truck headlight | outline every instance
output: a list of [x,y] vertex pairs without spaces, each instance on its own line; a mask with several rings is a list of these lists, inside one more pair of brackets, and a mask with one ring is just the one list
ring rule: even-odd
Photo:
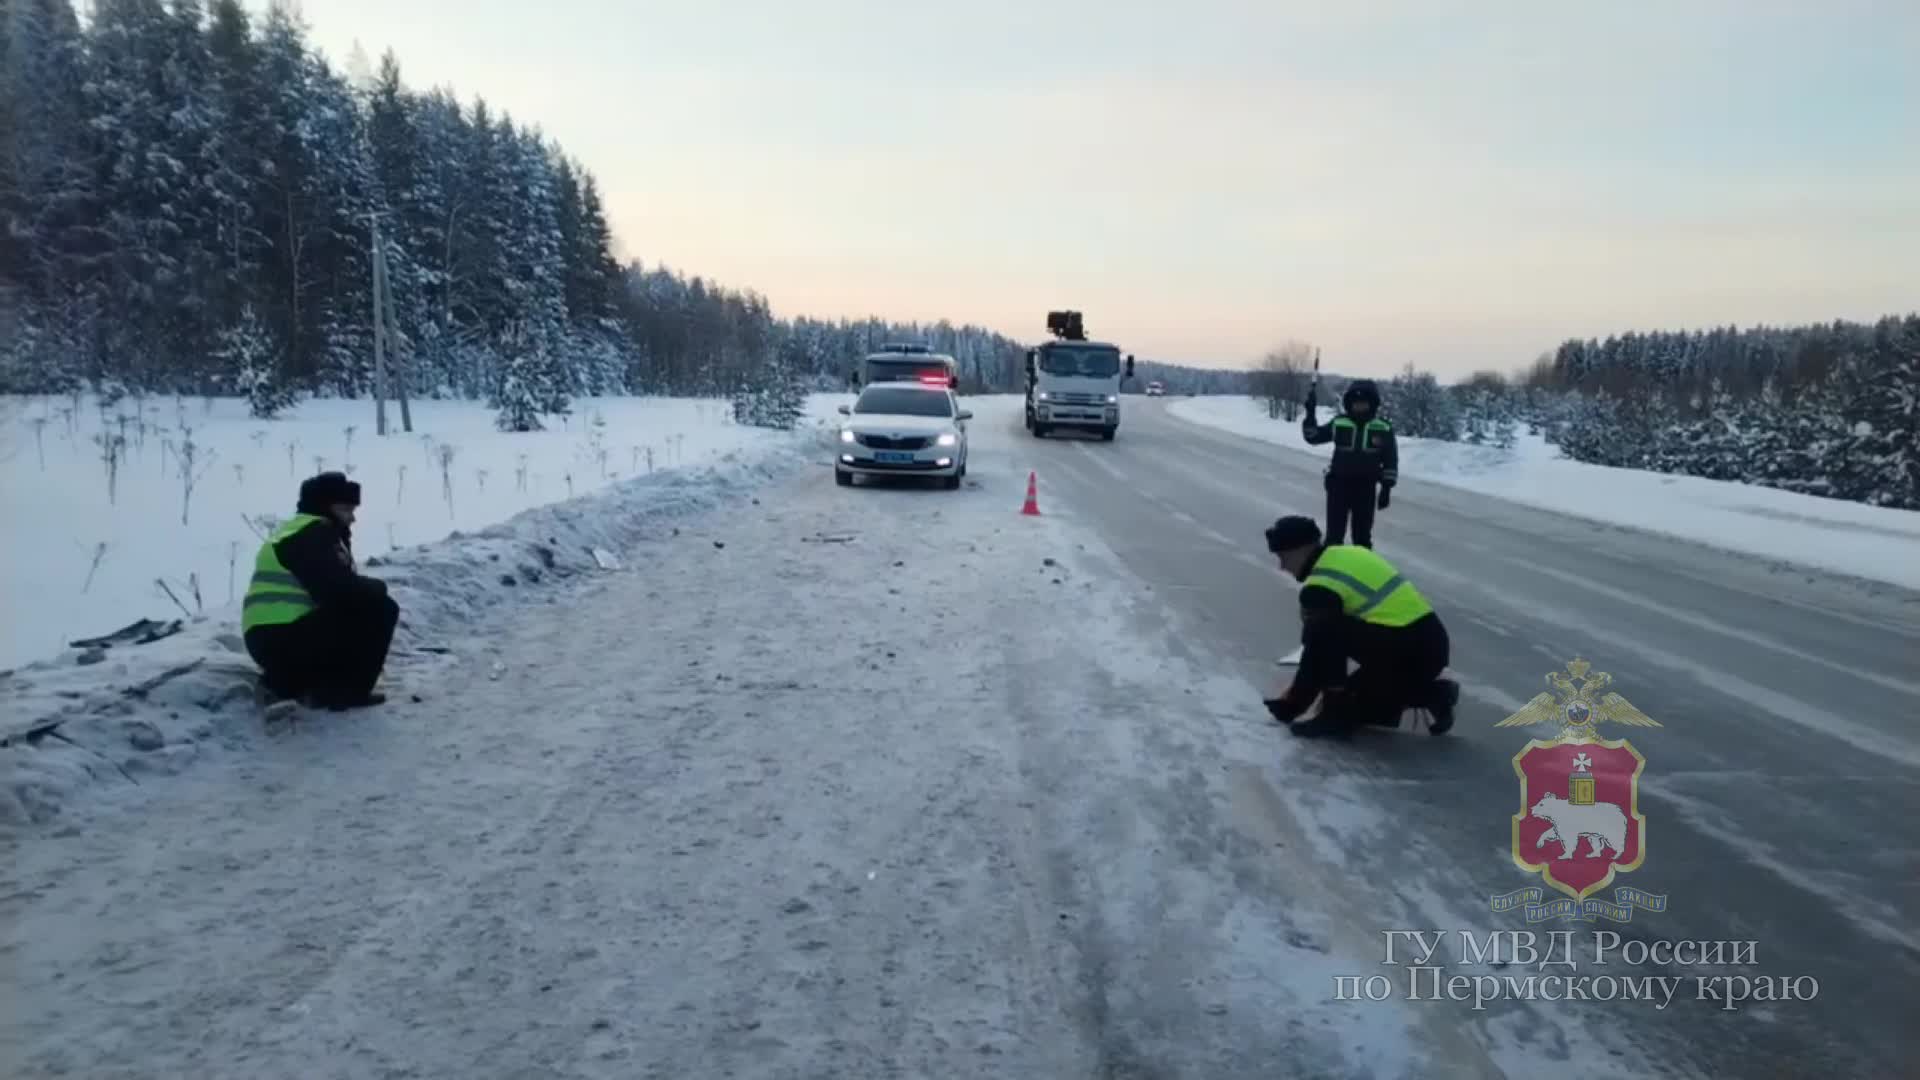
[[1037,400],[1042,401],[1046,401],[1050,400],[1050,393],[1042,391],[1037,394]]
[[958,439],[956,434],[952,433],[941,433],[936,440],[936,445],[942,447],[949,447],[957,445]]
[[1108,395],[1105,401],[1109,404],[1118,404],[1120,400],[1119,395]]
[[855,443],[856,439],[854,433],[849,429],[842,429],[840,433],[840,440],[842,443],[849,444]]

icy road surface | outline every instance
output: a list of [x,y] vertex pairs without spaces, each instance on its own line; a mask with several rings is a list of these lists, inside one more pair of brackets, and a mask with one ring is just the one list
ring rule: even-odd
[[[1763,569],[1713,577],[1685,546],[1603,536],[1623,565],[1595,560],[1592,527],[1407,489],[1380,523],[1384,544],[1449,611],[1470,697],[1454,738],[1383,734],[1342,746],[1297,741],[1265,724],[1258,702],[1294,639],[1291,590],[1257,550],[1260,527],[1315,485],[1284,453],[1133,408],[1115,444],[1028,440],[1007,400],[975,399],[973,476],[967,488],[834,487],[824,450],[753,504],[674,521],[622,555],[626,571],[503,597],[444,670],[402,669],[425,703],[335,718],[129,786],[17,834],[0,867],[0,1057],[8,1077],[1324,1077],[1333,1078],[1900,1075],[1915,1051],[1897,987],[1914,985],[1911,733],[1912,612],[1896,597],[1821,591]],[[1616,928],[1625,939],[1758,939],[1758,974],[1819,977],[1817,1000],[1719,1010],[1704,1002],[1406,1001],[1406,972],[1384,965],[1383,931],[1527,929],[1486,900],[1529,883],[1506,855],[1519,735],[1490,727],[1577,649],[1616,674],[1620,691],[1667,726],[1643,733],[1651,855],[1631,882],[1670,896],[1671,910]],[[1334,1001],[1337,979],[1394,976],[1386,1001]],[[1043,518],[1019,516],[1029,467],[1039,469]]]
[[[1652,730],[1603,725],[1602,738],[1627,738],[1646,758],[1639,805],[1648,833],[1645,863],[1614,881],[1668,897],[1667,911],[1571,927],[1582,943],[1607,930],[1638,949],[1660,941],[1756,941],[1751,966],[1627,965],[1615,949],[1610,966],[1507,968],[1490,974],[1684,977],[1688,992],[1662,1010],[1644,1002],[1572,1002],[1538,1006],[1549,1015],[1631,1037],[1661,1069],[1714,1077],[1914,1075],[1920,1044],[1911,1016],[1920,974],[1920,726],[1920,597],[1891,585],[1851,581],[1506,502],[1410,478],[1375,525],[1376,548],[1399,564],[1444,613],[1465,693],[1455,732],[1444,741],[1395,732],[1289,754],[1275,784],[1360,880],[1394,897],[1360,916],[1379,928],[1566,930],[1569,925],[1490,913],[1489,899],[1538,882],[1512,864],[1512,819],[1521,801],[1512,756],[1551,730],[1493,726],[1546,687],[1544,677],[1577,656],[1614,675],[1613,689],[1663,726]],[[1132,403],[1115,443],[1051,440],[1028,451],[1056,500],[1111,543],[1126,567],[1145,581],[1196,653],[1227,658],[1251,681],[1278,685],[1273,659],[1298,645],[1292,588],[1260,558],[1259,533],[1279,513],[1325,514],[1320,459],[1173,418],[1159,403]],[[1697,997],[1694,977],[1817,978],[1814,1001],[1746,1001],[1733,1010]],[[1504,1003],[1490,1003],[1477,1019],[1552,1043]],[[1639,509],[1650,518],[1687,511],[1650,499]]]
[[[1027,474],[1003,404],[983,403],[968,488],[835,488],[822,450],[784,486],[623,553],[630,570],[497,608],[484,651],[463,647],[454,670],[408,684],[428,702],[321,720],[246,753],[211,758],[25,833],[0,873],[8,999],[0,1040],[7,1076],[274,1077],[1473,1077],[1526,1074],[1528,1058],[1491,1054],[1453,1006],[1332,1001],[1335,977],[1379,971],[1375,932],[1347,911],[1368,888],[1322,854],[1275,790],[1275,738],[1255,723],[1256,689],[1193,661],[1155,618],[1156,601],[1066,518],[1019,516]],[[1622,1062],[1546,1016],[1532,1026],[1569,1077],[1615,1075]]]

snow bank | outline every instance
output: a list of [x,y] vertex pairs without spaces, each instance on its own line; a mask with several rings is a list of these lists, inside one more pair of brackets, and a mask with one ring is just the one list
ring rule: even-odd
[[[361,560],[498,523],[531,508],[594,492],[633,478],[717,462],[730,453],[779,445],[783,433],[733,424],[726,402],[682,399],[610,398],[579,400],[571,418],[550,420],[552,431],[512,434],[495,431],[492,412],[479,403],[430,401],[413,404],[413,433],[401,433],[397,408],[389,408],[390,435],[376,437],[371,401],[310,400],[275,421],[252,420],[242,399],[127,399],[106,408],[94,398],[4,398],[6,482],[0,501],[8,559],[0,571],[8,615],[0,668],[58,655],[75,639],[104,634],[140,618],[171,619],[220,609],[244,590],[262,519],[292,513],[299,481],[323,468],[345,470],[365,488],[353,547]],[[114,490],[110,496],[102,437],[126,440]],[[182,475],[184,446],[191,437],[198,480],[188,501]],[[822,416],[832,409],[818,398],[810,407]],[[156,583],[164,580],[179,605]]]
[[[1920,512],[1870,506],[1753,485],[1600,466],[1568,460],[1538,436],[1521,435],[1511,450],[1414,438],[1401,439],[1401,472],[1404,477],[1490,495],[1573,516],[1636,528],[1760,557],[1818,567],[1920,590]],[[1331,447],[1305,445],[1298,423],[1269,419],[1264,403],[1236,396],[1175,401],[1168,412],[1184,420],[1324,457]]]
[[[285,456],[254,456],[251,433],[262,428],[282,442],[319,438],[350,417],[339,402],[314,403],[299,422],[219,422],[222,408],[241,411],[236,403],[214,402],[213,417],[194,437],[231,452],[252,476],[222,494],[209,478],[206,500],[180,525],[178,491],[122,475],[118,500],[107,505],[104,483],[81,484],[81,438],[45,429],[45,471],[35,469],[33,438],[9,465],[5,504],[10,554],[6,577],[10,656],[38,653],[47,626],[82,627],[101,634],[141,617],[168,617],[151,579],[164,575],[190,606],[183,574],[200,572],[205,612],[183,620],[182,632],[155,642],[43,659],[0,675],[0,822],[43,821],[79,786],[99,779],[124,785],[146,772],[172,772],[214,743],[244,744],[260,735],[252,700],[255,671],[238,637],[238,603],[229,601],[226,583],[206,589],[214,558],[224,579],[228,544],[240,546],[235,588],[242,591],[258,539],[235,537],[243,514],[291,511]],[[577,430],[518,436],[492,432],[476,406],[431,402],[415,408],[416,427],[459,448],[454,461],[470,465],[465,480],[457,473],[451,526],[439,477],[424,482],[423,435],[355,439],[354,454],[355,474],[368,486],[355,541],[365,571],[386,580],[403,613],[388,674],[404,684],[408,670],[436,664],[486,615],[547,586],[603,572],[595,547],[617,558],[636,541],[673,528],[673,521],[733,500],[800,467],[833,403],[816,398],[807,424],[797,433],[735,427],[722,419],[718,403],[638,400],[586,403],[608,416],[606,444],[655,447],[654,474],[601,477],[572,458],[581,445]],[[86,592],[48,565],[73,532],[100,537],[119,561],[112,573],[104,561]],[[412,462],[400,505],[373,479]],[[528,490],[518,491],[512,473],[523,453],[528,463]],[[480,492],[474,469],[496,470]],[[156,466],[135,456],[128,473]],[[581,493],[565,498],[567,472]]]

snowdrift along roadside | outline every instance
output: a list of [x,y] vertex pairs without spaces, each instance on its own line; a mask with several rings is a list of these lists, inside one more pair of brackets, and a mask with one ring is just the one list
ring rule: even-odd
[[[1761,486],[1593,465],[1566,459],[1541,437],[1522,434],[1511,449],[1403,437],[1400,470],[1404,480],[1441,484],[1604,523],[1632,527],[1732,551],[1920,590],[1920,512],[1869,506]],[[1299,422],[1270,419],[1264,403],[1238,396],[1178,400],[1167,411],[1182,420],[1323,457],[1331,456],[1330,446],[1309,446],[1302,440]]]
[[[548,430],[524,433],[497,432],[493,412],[477,401],[423,401],[412,405],[413,433],[402,432],[397,408],[389,407],[390,435],[377,437],[371,401],[308,400],[273,421],[252,419],[242,399],[127,398],[108,405],[86,397],[0,397],[0,453],[5,459],[0,528],[9,557],[0,564],[0,596],[6,600],[5,633],[0,635],[0,669],[61,655],[71,641],[105,634],[141,618],[172,619],[219,609],[245,588],[247,572],[266,522],[292,512],[299,481],[325,468],[347,471],[365,490],[353,548],[361,560],[490,526],[523,511],[671,470],[717,463],[728,453],[767,451],[784,444],[783,433],[734,424],[725,401],[675,398],[588,398],[575,401],[571,417],[547,417]],[[809,402],[810,417],[831,415],[831,405],[819,397]],[[107,458],[110,444],[119,446],[111,491]]]
[[[245,746],[261,737],[252,698],[256,672],[239,639],[237,603],[226,603],[188,621],[180,633],[155,642],[39,661],[0,677],[0,825],[46,822],[83,786],[125,787],[145,774],[175,772],[211,748]],[[594,548],[616,555],[693,514],[749,497],[753,490],[800,470],[822,437],[817,419],[793,433],[750,430],[730,446],[720,437],[707,438],[709,463],[657,470],[653,475],[597,483],[592,493],[519,511],[469,534],[456,531],[438,541],[361,559],[365,571],[386,580],[403,613],[386,676],[403,694],[411,673],[433,669],[518,603],[557,599],[546,587],[604,572]],[[363,522],[379,520],[377,504],[363,507]],[[14,608],[13,620],[35,617],[37,611]]]

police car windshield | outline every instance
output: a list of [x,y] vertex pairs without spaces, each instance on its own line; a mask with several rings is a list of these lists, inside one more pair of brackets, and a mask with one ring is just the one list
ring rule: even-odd
[[1117,348],[1091,348],[1055,347],[1043,351],[1039,364],[1040,370],[1051,375],[1107,378],[1119,373],[1120,361]]
[[946,392],[900,388],[872,387],[861,394],[853,411],[858,414],[906,415],[932,417],[950,417],[954,415],[950,397]]

